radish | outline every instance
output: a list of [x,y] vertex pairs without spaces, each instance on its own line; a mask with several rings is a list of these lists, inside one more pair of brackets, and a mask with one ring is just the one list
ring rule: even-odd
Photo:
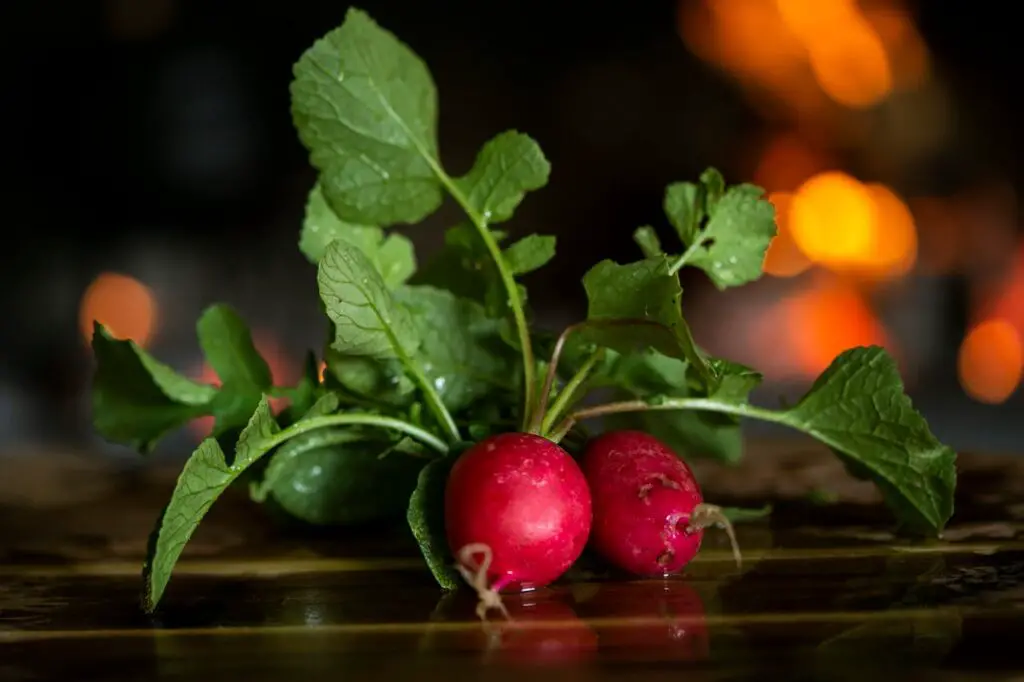
[[489,608],[496,608],[508,616],[497,594],[503,589],[530,590],[547,585],[562,575],[579,557],[588,539],[592,519],[591,496],[582,470],[567,452],[554,443],[539,436],[523,433],[505,433],[485,439],[464,452],[452,467],[445,489],[445,521],[447,540],[463,576],[477,591],[481,600],[477,611],[482,619]]
[[637,431],[617,431],[602,435],[591,442],[584,453],[582,466],[593,496],[593,530],[591,540],[594,550],[613,566],[639,576],[662,576],[680,571],[700,550],[704,528],[714,525],[723,526],[729,534],[738,564],[740,558],[731,526],[718,507],[705,504],[699,487],[689,466],[664,444],[648,434]]

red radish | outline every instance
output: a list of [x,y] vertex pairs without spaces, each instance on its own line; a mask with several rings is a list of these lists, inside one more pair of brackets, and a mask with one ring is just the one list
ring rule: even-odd
[[588,444],[582,464],[593,498],[593,529],[591,540],[593,548],[615,567],[640,576],[663,576],[680,571],[699,551],[705,526],[723,525],[730,534],[738,562],[739,557],[731,527],[718,508],[703,503],[702,494],[689,466],[664,444],[648,434],[637,431],[617,431],[602,435]]
[[448,543],[465,578],[481,595],[481,615],[488,608],[503,609],[496,593],[506,588],[527,590],[547,585],[562,575],[580,556],[590,532],[592,515],[590,492],[584,475],[572,457],[555,443],[536,435],[521,433],[505,433],[481,441],[462,454],[451,469],[445,491],[445,520]]

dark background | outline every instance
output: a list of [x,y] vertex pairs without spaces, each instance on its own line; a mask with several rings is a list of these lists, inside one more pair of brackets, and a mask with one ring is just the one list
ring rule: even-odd
[[[314,39],[342,22],[346,4],[305,0],[259,3],[187,0],[9,0],[0,11],[3,43],[0,146],[7,171],[0,186],[6,242],[0,346],[0,444],[7,448],[42,444],[91,447],[125,455],[91,436],[88,411],[89,353],[78,322],[81,294],[100,271],[127,273],[151,287],[159,304],[159,326],[149,350],[176,367],[195,368],[199,362],[193,323],[204,305],[223,299],[235,305],[288,365],[323,337],[316,307],[314,271],[295,248],[304,200],[313,178],[290,121],[288,91],[292,64]],[[588,3],[364,2],[359,5],[413,48],[429,64],[441,96],[440,138],[443,162],[455,174],[468,168],[479,146],[496,132],[516,127],[537,139],[554,166],[550,186],[529,196],[510,225],[514,233],[543,232],[559,236],[558,264],[529,277],[533,303],[545,325],[561,325],[582,315],[581,275],[600,258],[637,258],[630,234],[638,224],[662,224],[661,197],[667,182],[694,178],[708,165],[717,166],[731,183],[751,179],[758,147],[775,132],[800,126],[755,104],[736,78],[694,55],[677,33],[679,3],[655,1],[601,5]],[[832,146],[836,163],[862,179],[888,183],[905,196],[945,197],[995,186],[1012,199],[1021,186],[1019,31],[1012,3],[922,2],[906,6],[931,55],[931,79],[949,102],[949,133],[929,148],[891,165],[872,163],[905,134],[903,127]],[[940,436],[961,448],[1012,450],[1023,434],[1020,393],[995,407],[969,399],[956,379],[956,353],[969,321],[975,276],[968,272],[921,273],[916,270],[887,295],[870,294],[905,342],[911,391]],[[706,320],[744,318],[736,296],[763,307],[806,279],[770,281],[720,297],[698,276],[686,282],[700,342],[714,350],[724,336],[739,336],[757,352],[758,337],[738,323],[718,326]],[[407,229],[425,260],[455,212],[449,207],[422,225]],[[761,398],[797,391],[806,380],[769,381]],[[169,439],[164,450],[184,454],[193,438]],[[900,124],[913,131],[918,109],[910,106]],[[1016,204],[1010,200],[1010,220],[1017,229]],[[969,241],[987,239],[979,226]],[[997,257],[988,272],[1007,268]]]

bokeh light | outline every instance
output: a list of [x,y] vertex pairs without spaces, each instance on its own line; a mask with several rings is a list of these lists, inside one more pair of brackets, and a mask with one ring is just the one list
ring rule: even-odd
[[984,321],[969,331],[960,348],[958,356],[958,372],[961,384],[969,396],[980,402],[994,404],[1005,402],[1017,389],[1024,371],[1024,346],[1019,331],[1007,321],[999,318]]
[[793,238],[790,228],[790,211],[793,199],[792,194],[785,192],[774,192],[768,198],[776,208],[776,217],[777,233],[770,244],[765,256],[764,270],[767,274],[777,277],[793,277],[802,273],[811,267],[812,263],[796,244]]
[[805,182],[794,195],[790,213],[790,227],[795,243],[811,260],[829,267],[846,268],[861,262],[872,246],[874,240],[872,232],[876,220],[874,203],[870,192],[859,182],[848,174],[837,171],[829,171],[815,176]]
[[87,342],[92,340],[94,321],[102,323],[115,338],[130,339],[142,347],[146,347],[155,334],[157,322],[157,303],[153,292],[143,283],[130,276],[113,272],[103,272],[93,280],[83,294],[79,308],[79,323],[83,336]]
[[869,279],[892,279],[906,275],[914,265],[917,252],[917,237],[914,219],[907,205],[889,188],[878,183],[864,184],[844,172],[828,171],[814,176],[802,185],[793,196],[789,208],[788,228],[795,246],[811,261],[827,268]]

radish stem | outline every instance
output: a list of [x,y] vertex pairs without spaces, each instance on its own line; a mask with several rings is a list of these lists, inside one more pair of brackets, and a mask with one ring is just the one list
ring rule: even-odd
[[699,410],[759,419],[764,421],[787,424],[785,412],[776,412],[743,403],[724,402],[713,398],[676,398],[663,400],[657,403],[649,403],[642,400],[632,400],[609,403],[579,410],[570,414],[554,429],[549,439],[556,443],[560,441],[576,422],[612,414],[647,411],[688,410]]
[[[565,409],[572,392],[562,401],[561,397],[567,393],[564,389],[559,395],[560,400],[556,402],[557,410],[553,408],[552,412],[555,416],[550,417],[546,414],[548,402],[557,374],[558,365],[568,337],[573,333],[587,327],[602,326],[657,326],[669,331],[668,327],[656,321],[637,318],[586,320],[566,327],[559,336],[553,349],[542,389],[538,399],[538,403],[529,420],[524,423],[529,425],[528,433],[539,434],[548,430],[557,417],[557,413]],[[593,357],[576,373],[569,383],[578,387],[599,359]]]
[[541,434],[547,433],[552,427],[555,422],[569,406],[578,390],[586,380],[596,364],[604,357],[604,349],[601,348],[590,356],[587,360],[559,393],[549,412],[543,417],[540,429]]
[[407,422],[394,418],[371,414],[349,413],[343,413],[314,417],[297,422],[291,426],[274,434],[269,440],[268,450],[294,437],[316,429],[330,426],[353,425],[362,425],[389,429],[401,432],[419,441],[435,450],[440,454],[448,453],[448,447],[443,441],[427,431]]

